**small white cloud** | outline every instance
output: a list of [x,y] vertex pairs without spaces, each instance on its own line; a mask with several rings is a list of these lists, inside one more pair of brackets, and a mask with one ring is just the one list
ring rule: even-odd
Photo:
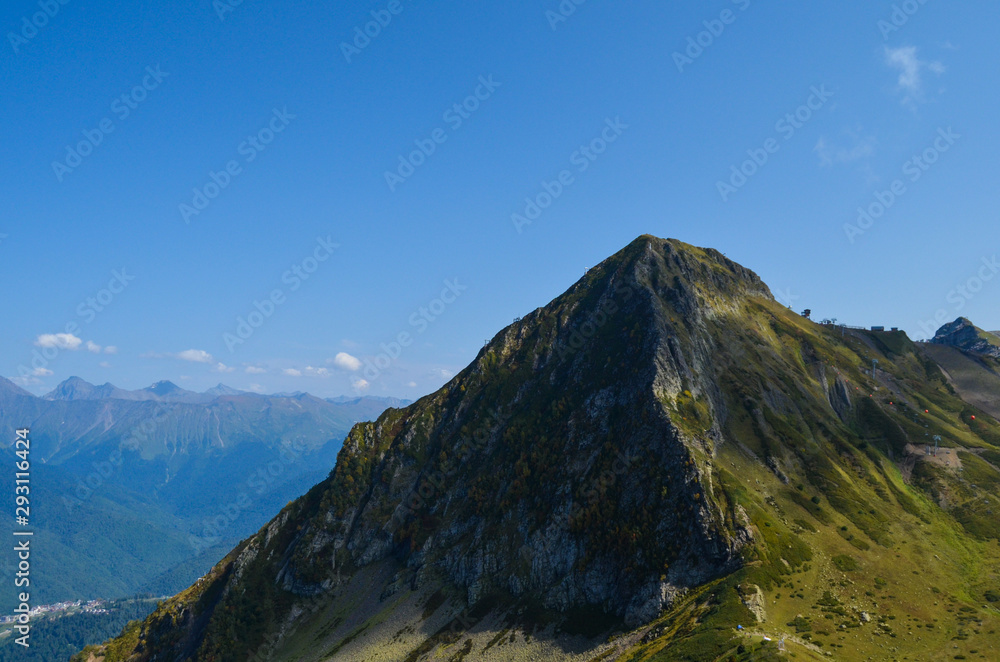
[[260,367],[251,365],[245,368],[245,372],[248,374],[263,374],[267,372],[265,369]]
[[181,375],[179,380],[186,381],[191,379],[191,377],[187,375]]
[[283,370],[283,373],[288,376],[297,377],[302,377],[302,372],[296,369],[289,368]]
[[370,388],[370,384],[367,380],[363,379],[359,379],[352,382],[352,386],[355,391],[365,391]]
[[407,386],[413,388],[417,386],[417,383],[413,381],[412,381],[408,383]]
[[249,386],[249,389],[254,392],[258,393],[263,392],[263,387],[259,384],[254,383]]
[[117,354],[119,349],[115,346],[106,346],[104,349],[104,353],[107,354]]
[[441,378],[445,379],[449,379],[455,375],[450,370],[443,369],[437,370],[437,375]]
[[329,370],[325,368],[316,368],[308,365],[305,369],[305,375],[321,377],[325,378],[331,376]]
[[43,334],[38,337],[35,342],[36,346],[44,348],[53,348],[74,351],[80,348],[82,341],[80,338],[72,334],[64,333],[58,334]]
[[210,363],[214,361],[212,355],[203,350],[190,349],[181,352],[176,355],[176,358],[187,361],[201,363]]
[[50,370],[43,368],[36,368],[31,372],[31,376],[36,377],[47,377],[55,374]]
[[103,361],[99,363],[99,366],[103,368],[110,368],[111,364],[107,361]]
[[219,362],[213,369],[214,372],[226,373],[230,373],[234,372],[236,368],[228,366],[223,363]]
[[102,348],[98,345],[92,341],[87,341],[85,346],[88,351],[92,353],[100,353]]
[[345,352],[340,352],[332,359],[328,360],[328,363],[331,363],[338,368],[344,370],[354,372],[360,369],[363,365],[360,359]]
[[857,131],[847,130],[844,134],[844,144],[833,144],[824,137],[820,138],[814,148],[814,152],[819,156],[821,166],[827,167],[837,164],[847,164],[874,156],[876,140],[873,136],[860,136]]
[[941,75],[946,71],[946,67],[940,62],[924,62],[919,59],[917,47],[911,46],[905,46],[893,49],[886,47],[885,52],[886,63],[891,67],[899,71],[898,84],[899,89],[905,93],[904,103],[911,103],[922,98],[923,90],[923,84],[922,73],[925,68],[937,75]]

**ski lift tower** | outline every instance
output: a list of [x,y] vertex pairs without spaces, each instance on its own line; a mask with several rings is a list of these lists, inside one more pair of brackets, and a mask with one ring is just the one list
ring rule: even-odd
[[935,443],[934,452],[934,456],[936,457],[938,453],[938,450],[939,442],[942,441],[942,437],[938,435],[935,435],[933,439],[934,439]]

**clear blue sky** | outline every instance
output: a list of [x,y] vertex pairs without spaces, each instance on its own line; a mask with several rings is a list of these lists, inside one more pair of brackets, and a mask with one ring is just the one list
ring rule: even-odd
[[[986,264],[997,254],[1000,134],[997,115],[999,13],[993,1],[901,3],[919,10],[893,18],[893,2],[716,1],[701,3],[587,1],[557,20],[558,0],[494,3],[409,1],[278,3],[248,0],[226,12],[207,0],[187,5],[71,0],[47,17],[37,1],[11,0],[0,8],[3,140],[0,150],[0,273],[6,317],[0,331],[0,372],[40,394],[70,375],[135,389],[164,378],[198,391],[221,381],[248,390],[416,396],[435,390],[505,324],[557,296],[593,265],[645,232],[717,248],[757,272],[793,306],[851,323],[899,325],[918,338],[940,310],[949,321],[962,313],[988,329],[1000,328],[1000,280]],[[224,340],[276,288],[282,301],[240,345]],[[402,332],[411,342],[379,371],[362,367]],[[529,212],[526,197],[546,202],[544,181],[557,197],[530,225],[511,218]],[[880,197],[888,209],[859,233],[844,230]],[[731,174],[752,156],[767,161],[743,182]],[[398,162],[419,147],[433,152],[411,171]],[[374,17],[388,24],[345,49]],[[340,245],[326,261],[317,242],[320,236]],[[102,292],[122,269],[128,284]],[[306,281],[287,271],[295,266],[315,270]],[[55,357],[32,367],[33,351]]]

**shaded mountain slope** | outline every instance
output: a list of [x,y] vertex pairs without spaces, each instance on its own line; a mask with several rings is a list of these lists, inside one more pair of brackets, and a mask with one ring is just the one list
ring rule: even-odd
[[[651,660],[777,659],[776,649],[758,635],[787,636],[800,659],[820,659],[833,648],[842,659],[883,659],[890,647],[930,659],[952,659],[954,637],[971,647],[996,645],[997,613],[984,605],[997,571],[996,489],[1000,484],[1000,425],[954,395],[941,371],[901,333],[842,332],[814,324],[777,305],[757,275],[712,251],[645,235],[594,269],[563,295],[500,332],[468,367],[437,393],[351,430],[330,476],[231,552],[211,573],[105,647],[84,651],[80,660],[224,660],[487,659]],[[894,639],[895,629],[934,619],[938,624],[905,640]],[[941,456],[927,456],[923,449],[933,436],[941,437]],[[927,604],[933,592],[944,606]]]

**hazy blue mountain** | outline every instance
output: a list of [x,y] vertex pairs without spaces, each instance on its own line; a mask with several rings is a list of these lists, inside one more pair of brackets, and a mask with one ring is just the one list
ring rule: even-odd
[[[245,393],[220,385],[204,393],[191,392],[166,381],[132,392],[107,384],[98,387],[78,378],[70,378],[41,398],[0,377],[0,432],[13,441],[15,428],[31,429],[32,523],[36,530],[38,586],[35,603],[74,598],[118,597],[144,591],[170,594],[202,575],[230,546],[255,530],[285,503],[299,496],[330,472],[347,431],[357,422],[373,419],[386,410],[385,402],[365,397],[335,404],[303,393],[290,398]],[[0,471],[0,489],[12,512],[13,473]],[[12,592],[0,593],[0,612],[11,608]],[[8,441],[0,459],[12,466],[14,459]],[[12,569],[0,560],[0,579]]]

